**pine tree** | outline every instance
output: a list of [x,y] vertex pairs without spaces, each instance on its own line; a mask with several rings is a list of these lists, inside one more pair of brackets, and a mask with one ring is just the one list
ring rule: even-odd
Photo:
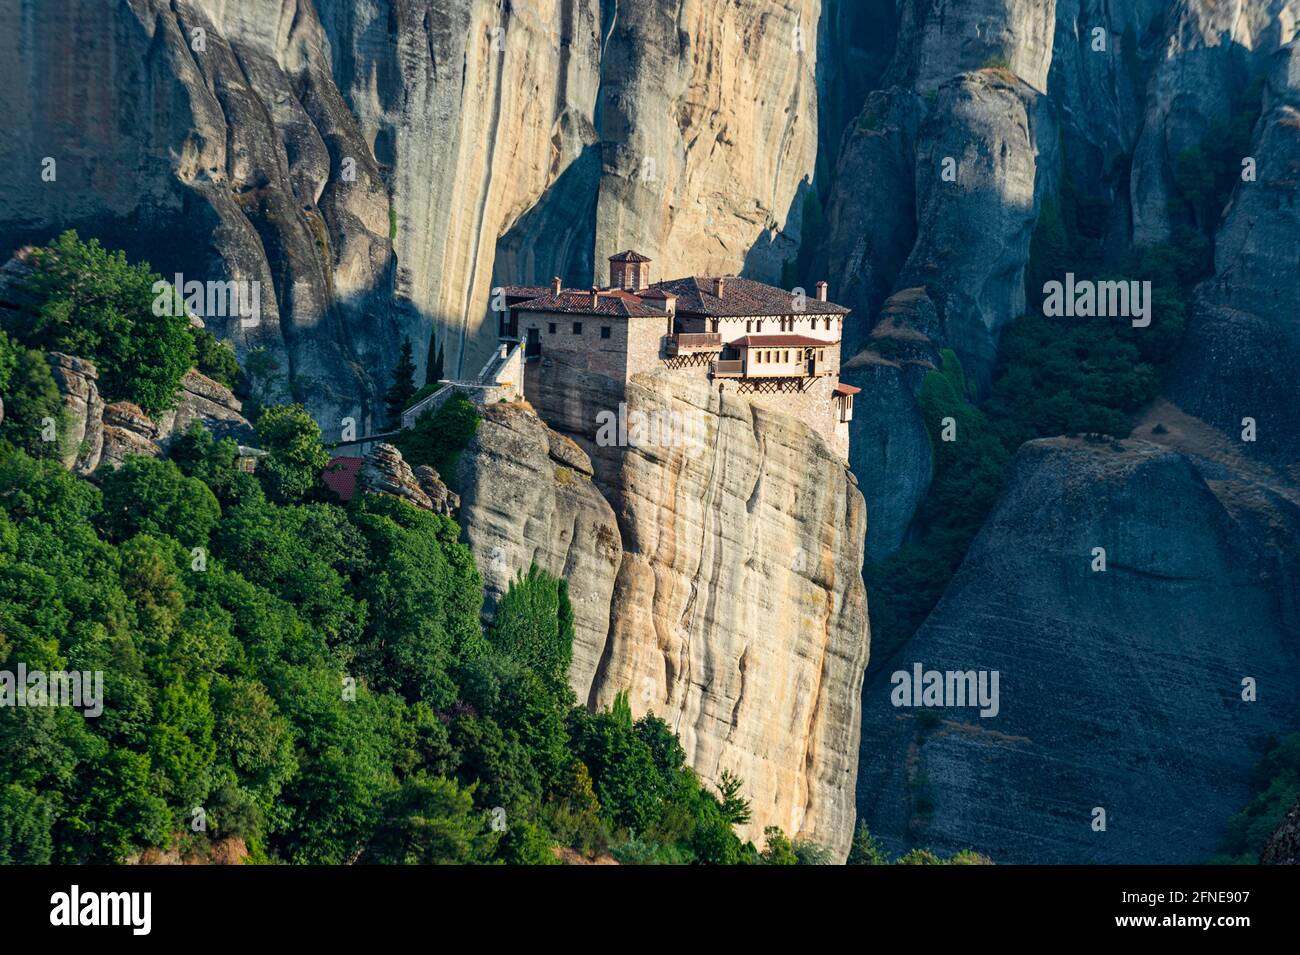
[[393,383],[386,392],[384,397],[390,427],[400,427],[402,412],[409,406],[411,398],[415,391],[414,378],[415,369],[412,354],[412,347],[409,337],[404,337],[397,363],[393,370]]

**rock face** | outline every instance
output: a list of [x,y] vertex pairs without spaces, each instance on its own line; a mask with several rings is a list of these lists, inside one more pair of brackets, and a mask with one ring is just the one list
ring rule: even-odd
[[704,416],[704,448],[628,447],[619,474],[619,520],[625,548],[614,595],[608,644],[593,682],[592,702],[607,706],[618,692],[627,690],[634,713],[656,712],[678,731],[692,766],[713,784],[725,768],[745,780],[754,815],[747,834],[760,839],[763,827],[774,824],[827,846],[841,858],[846,855],[853,828],[852,792],[858,735],[859,690],[868,652],[866,598],[860,574],[866,515],[863,499],[834,453],[816,435],[793,419],[714,392],[701,382],[680,381],[662,373],[635,377],[628,393],[629,412],[682,407]]
[[1261,864],[1269,864],[1300,865],[1300,800],[1289,811],[1283,821],[1271,837],[1261,853],[1260,860]]
[[658,277],[728,273],[744,265],[747,274],[774,282],[780,276],[782,263],[797,252],[803,192],[813,176],[817,153],[816,36],[821,0],[791,0],[783,5],[749,0],[723,6],[701,0],[646,0],[617,6],[611,20],[602,67],[601,103],[602,176],[596,208],[596,262],[631,246],[652,257]]
[[67,431],[63,438],[64,465],[81,476],[88,476],[102,466],[119,467],[132,453],[154,457],[162,455],[172,438],[185,432],[194,422],[202,425],[217,438],[230,438],[242,444],[255,444],[255,431],[241,413],[241,403],[222,385],[191,368],[182,379],[176,407],[153,420],[142,409],[128,401],[105,402],[97,390],[98,373],[92,362],[53,351],[48,355],[55,381],[63,396]]
[[[866,516],[863,499],[843,465],[820,437],[799,422],[728,395],[720,398],[703,383],[656,373],[635,376],[627,392],[628,413],[698,415],[705,442],[604,449],[594,458],[518,404],[487,406],[479,432],[461,459],[462,525],[484,577],[490,607],[507,588],[511,578],[533,562],[569,580],[578,632],[569,679],[582,700],[608,707],[625,690],[635,715],[655,712],[679,733],[691,765],[713,786],[725,768],[744,779],[755,817],[744,833],[759,840],[766,824],[815,840],[844,858],[852,835],[860,689],[868,651],[866,599],[860,573]],[[592,442],[596,421],[575,387],[573,405],[555,410],[583,442]]]
[[365,416],[376,397],[371,369],[387,369],[398,342],[397,328],[386,310],[391,268],[386,190],[369,147],[331,80],[327,41],[310,3],[293,0],[240,0],[212,5],[143,0],[93,6],[58,0],[43,4],[7,4],[0,13],[0,33],[7,41],[0,73],[0,109],[12,119],[0,153],[8,167],[51,175],[36,190],[8,190],[0,201],[0,242],[9,248],[71,226],[146,259],[170,279],[178,271],[189,280],[233,280],[259,284],[260,317],[246,322],[228,313],[201,315],[215,334],[235,343],[242,359],[258,348],[256,390],[269,401],[303,396],[330,431],[344,413]]
[[483,612],[488,623],[512,580],[534,563],[547,572],[567,580],[575,617],[575,638],[570,680],[580,700],[587,701],[597,665],[605,648],[610,622],[610,603],[623,550],[613,510],[592,482],[592,465],[586,454],[566,437],[553,430],[523,404],[496,404],[483,407],[479,429],[459,461],[458,484],[463,490],[460,522],[483,578],[486,597]]
[[450,376],[479,368],[495,342],[497,322],[489,300],[496,283],[547,282],[554,273],[585,285],[604,256],[634,244],[657,261],[658,274],[748,270],[773,279],[798,247],[801,197],[814,171],[817,144],[816,45],[820,0],[739,3],[571,0],[503,4],[494,0],[130,0],[88,8],[72,0],[0,8],[0,108],[9,120],[0,161],[42,185],[0,195],[0,254],[70,226],[150,261],[165,277],[260,283],[260,321],[251,326],[230,315],[202,314],[212,332],[234,343],[264,401],[302,400],[332,437],[348,415],[367,428],[406,334],[422,367],[430,332],[436,329]]
[[1257,164],[1257,181],[1239,183],[1216,239],[1215,276],[1200,287],[1184,345],[1168,376],[1165,391],[1182,408],[1230,434],[1242,435],[1248,418],[1254,422],[1255,440],[1241,442],[1243,452],[1289,470],[1293,480],[1300,482],[1300,428],[1295,419],[1295,398],[1300,391],[1300,284],[1297,280],[1300,209],[1296,203],[1300,182],[1300,45],[1293,43],[1276,52],[1252,152]]
[[61,444],[64,450],[61,460],[64,466],[80,476],[87,476],[98,467],[103,451],[104,441],[103,418],[104,404],[97,387],[98,373],[93,363],[59,352],[53,352],[48,355],[54,380],[63,397],[65,420],[65,434],[61,436]]
[[[1016,456],[1002,496],[935,612],[887,670],[999,671],[1001,708],[993,718],[950,705],[935,726],[892,704],[890,672],[874,677],[865,688],[859,815],[891,849],[917,844],[950,851],[973,847],[1001,862],[1202,862],[1214,853],[1221,831],[1206,820],[1224,820],[1250,798],[1249,773],[1268,734],[1290,724],[1300,700],[1300,619],[1296,614],[1300,561],[1300,495],[1291,487],[1229,471],[1223,457],[1193,456],[1141,441],[1090,443],[1064,438],[1030,442]],[[1095,806],[1106,810],[1106,832],[1091,828]],[[1257,685],[1257,700],[1243,701],[1244,679]],[[1106,571],[1093,571],[1097,547],[1105,548]]]

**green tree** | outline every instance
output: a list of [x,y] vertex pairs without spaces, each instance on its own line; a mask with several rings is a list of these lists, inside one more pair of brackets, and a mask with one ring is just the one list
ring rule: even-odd
[[860,821],[852,843],[847,861],[848,865],[888,865],[889,859],[870,832],[865,821]]
[[394,428],[400,427],[402,414],[409,405],[416,388],[414,381],[415,368],[413,360],[411,343],[409,337],[404,337],[399,352],[398,360],[392,372],[392,383],[385,393],[384,397],[389,427]]
[[434,413],[426,412],[418,418],[413,428],[403,431],[393,439],[405,459],[412,467],[427,465],[435,469],[445,481],[454,481],[455,469],[460,454],[468,445],[479,427],[479,414],[473,403],[458,393],[451,396]]
[[268,453],[259,462],[257,473],[268,495],[278,502],[292,502],[300,500],[319,484],[321,472],[329,463],[330,455],[320,442],[321,432],[319,426],[301,404],[270,406],[263,410],[255,425],[261,449]]
[[240,369],[233,349],[204,329],[191,328],[195,346],[195,366],[201,373],[230,388],[234,388],[239,378]]
[[789,839],[779,826],[768,826],[764,828],[766,847],[761,854],[763,862],[770,865],[797,865],[799,860]]
[[462,864],[483,861],[494,841],[492,834],[486,830],[484,815],[474,810],[472,789],[463,789],[452,780],[420,776],[409,780],[384,800],[380,823],[366,850],[364,861],[393,864]]
[[2,433],[33,457],[60,457],[65,451],[66,416],[61,394],[54,379],[48,359],[44,353],[36,350],[19,348],[13,355],[3,396],[5,416]]
[[730,823],[734,825],[745,825],[751,820],[751,811],[749,802],[741,797],[740,793],[743,787],[743,781],[728,770],[723,769],[719,782],[719,790],[722,797],[722,815]]
[[103,507],[100,523],[109,537],[120,542],[137,534],[172,537],[187,549],[207,546],[210,534],[220,519],[220,506],[210,489],[200,480],[185,476],[173,461],[133,455],[119,469],[107,471],[102,481]]
[[490,632],[490,640],[495,648],[540,675],[554,693],[566,685],[574,637],[574,619],[566,581],[550,576],[533,563],[526,574],[519,575],[499,602]]
[[99,373],[99,388],[108,398],[132,400],[151,416],[175,406],[179,381],[194,363],[195,347],[187,315],[172,313],[170,288],[146,263],[130,264],[123,253],[106,251],[95,238],[83,243],[71,229],[34,254],[32,261],[34,268],[24,285],[32,300],[31,315],[21,317],[22,327],[11,327],[28,345],[44,350],[58,350],[94,361]]

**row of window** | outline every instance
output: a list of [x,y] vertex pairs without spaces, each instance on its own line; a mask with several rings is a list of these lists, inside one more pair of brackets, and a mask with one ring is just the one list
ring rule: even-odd
[[[583,332],[583,322],[572,322],[572,334],[580,336]],[[608,340],[611,336],[611,326],[601,326],[600,331],[600,338]],[[548,324],[548,333],[553,335],[557,333],[557,323],[552,322]]]
[[[780,332],[796,332],[796,323],[803,319],[792,317],[780,317],[776,319]],[[755,320],[746,320],[745,329],[747,333],[762,333],[765,319],[757,319]],[[711,319],[711,331],[717,334],[720,330],[720,319]],[[824,321],[824,330],[830,331],[832,326],[832,319],[837,316],[825,316]],[[810,330],[817,330],[817,318],[812,316]]]
[[[771,363],[789,363],[791,360],[790,356],[791,352],[787,349],[758,349],[750,351],[756,364]],[[825,360],[825,349],[817,349],[817,361],[821,362]],[[795,362],[801,359],[796,351]]]

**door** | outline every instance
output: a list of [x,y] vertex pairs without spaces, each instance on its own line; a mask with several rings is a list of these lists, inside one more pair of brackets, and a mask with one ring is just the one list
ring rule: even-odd
[[531,327],[527,329],[527,335],[525,347],[525,360],[533,360],[539,358],[541,353],[540,330],[536,327]]

